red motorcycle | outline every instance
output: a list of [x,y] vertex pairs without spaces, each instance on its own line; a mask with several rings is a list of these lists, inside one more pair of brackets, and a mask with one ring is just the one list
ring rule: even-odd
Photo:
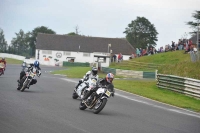
[[5,69],[4,64],[1,64],[0,62],[0,77],[3,73],[4,74]]

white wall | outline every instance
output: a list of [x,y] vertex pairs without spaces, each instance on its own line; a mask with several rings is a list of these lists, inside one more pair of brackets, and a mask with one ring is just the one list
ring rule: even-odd
[[129,60],[129,57],[132,55],[123,55],[123,60]]
[[[94,53],[90,53],[90,56],[83,56],[84,53],[82,52],[71,52],[71,55],[64,55],[64,51],[52,51],[52,54],[43,54],[41,49],[39,52],[39,58],[40,64],[46,65],[50,65],[55,66],[56,61],[53,59],[58,59],[59,61],[59,65],[62,66],[62,62],[64,61],[68,61],[68,58],[66,57],[75,57],[74,63],[75,62],[79,62],[86,63],[84,62],[92,63],[96,63],[94,59]],[[102,66],[107,67],[109,66],[109,62],[108,62],[110,60],[107,60],[107,61],[106,63],[102,63]],[[49,58],[49,61],[45,61],[44,59],[46,58],[42,56],[46,55],[46,57],[52,56],[51,57],[53,58]],[[62,57],[60,58],[56,57],[57,52],[58,53],[61,53],[62,55]],[[38,51],[36,48],[36,51],[35,56],[37,60],[38,55]]]
[[22,61],[26,58],[23,56],[22,56],[11,54],[4,53],[0,53],[0,57],[2,58],[3,57],[7,58],[11,58],[19,60],[23,60]]
[[[70,51],[71,55],[64,55],[64,51],[52,51],[52,53],[50,54],[43,54],[42,50],[40,50],[39,53],[39,58],[40,64],[47,65],[55,66],[56,61],[53,59],[58,59],[59,61],[59,65],[62,66],[63,62],[64,61],[68,61],[67,57],[75,57],[75,58],[74,62],[78,62],[87,63],[85,62],[92,63],[96,63],[96,61],[94,55],[105,56],[107,56],[106,53],[90,53],[90,56],[86,57],[88,56],[83,56],[84,53],[82,52],[71,52]],[[106,62],[102,63],[101,64],[102,67],[108,67],[109,65],[110,58],[107,57],[106,60]],[[123,60],[129,60],[130,55],[123,55]],[[49,61],[44,61],[45,57],[42,56],[46,55],[46,57],[52,56],[51,57],[53,58],[49,58],[48,57]],[[38,49],[36,49],[35,56],[36,60],[38,56]],[[59,53],[62,55],[61,58],[56,57],[56,54]]]

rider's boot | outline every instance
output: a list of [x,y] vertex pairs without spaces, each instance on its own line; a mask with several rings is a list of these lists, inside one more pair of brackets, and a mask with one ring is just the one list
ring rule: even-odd
[[92,93],[92,91],[88,91],[85,95],[82,100],[84,101],[82,102],[89,102],[88,99],[88,98]]

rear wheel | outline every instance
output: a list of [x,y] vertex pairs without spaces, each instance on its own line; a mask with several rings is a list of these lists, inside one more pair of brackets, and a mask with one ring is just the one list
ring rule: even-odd
[[107,99],[105,98],[103,99],[99,99],[93,109],[93,112],[94,114],[98,114],[105,106],[107,102]]

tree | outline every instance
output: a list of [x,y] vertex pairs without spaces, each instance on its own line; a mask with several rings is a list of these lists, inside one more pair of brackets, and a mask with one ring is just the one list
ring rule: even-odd
[[35,55],[35,46],[37,34],[40,33],[55,34],[56,34],[56,32],[50,29],[47,28],[49,27],[42,26],[41,27],[37,27],[29,34],[31,34],[29,40],[30,43],[29,43],[31,50],[31,56]]
[[75,34],[77,35],[81,34],[80,33],[78,25],[75,27]]
[[154,47],[158,44],[156,44],[158,32],[157,33],[156,29],[153,24],[150,23],[149,20],[144,17],[137,17],[137,19],[131,22],[128,26],[123,33],[127,34],[126,35],[126,39],[135,47],[140,48],[145,48],[149,45],[154,46]]
[[25,56],[29,55],[28,50],[29,52],[30,47],[29,46],[29,41],[30,33],[28,32],[29,33],[24,33],[24,32],[21,28],[19,32],[20,33],[15,33],[16,37],[12,39],[11,43],[11,47],[9,47],[9,51],[11,48],[14,54],[17,54]]
[[5,38],[3,30],[0,28],[0,52],[6,52],[8,46],[6,41]]
[[65,34],[68,35],[78,35],[74,32],[69,32],[71,33]]
[[190,21],[185,24],[189,25],[190,25],[190,26],[193,30],[194,31],[190,33],[195,33],[196,34],[197,29],[196,31],[198,24],[200,24],[200,11],[194,11],[196,12],[192,14],[192,17],[196,20],[194,21]]

